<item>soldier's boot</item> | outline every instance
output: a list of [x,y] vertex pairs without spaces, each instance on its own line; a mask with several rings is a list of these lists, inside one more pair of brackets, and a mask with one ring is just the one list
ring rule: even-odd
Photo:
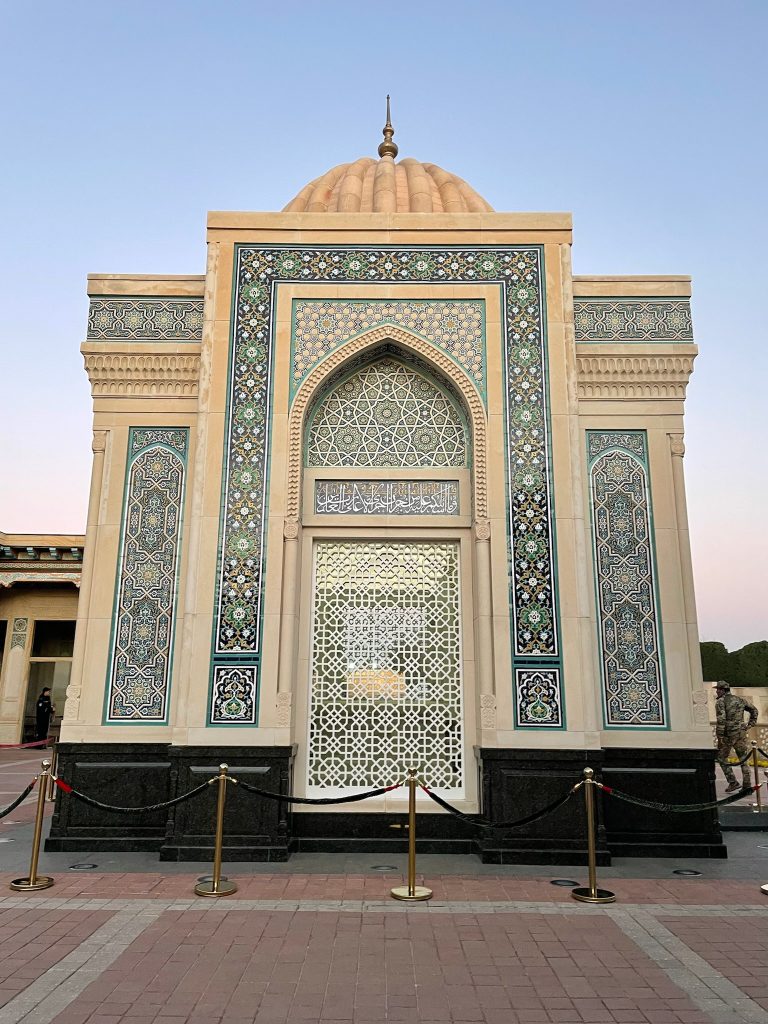
[[742,788],[745,789],[752,789],[751,773],[749,768],[745,764],[742,768],[742,773],[743,777]]

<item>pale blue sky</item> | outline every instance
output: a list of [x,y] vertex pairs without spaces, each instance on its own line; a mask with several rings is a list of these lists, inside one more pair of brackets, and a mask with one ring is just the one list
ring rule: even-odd
[[375,152],[389,90],[400,153],[440,164],[467,179],[497,210],[573,211],[575,273],[693,274],[694,327],[701,351],[688,396],[686,469],[701,635],[734,646],[768,637],[768,557],[764,522],[768,498],[764,393],[766,382],[766,137],[768,0],[645,2],[401,2],[169,2],[5,3],[0,4],[0,278],[3,286],[1,435],[5,454],[0,485],[0,529],[16,532],[84,530],[90,468],[90,397],[78,347],[85,334],[87,272],[203,273],[205,213],[208,209],[278,210],[309,180],[337,163]]

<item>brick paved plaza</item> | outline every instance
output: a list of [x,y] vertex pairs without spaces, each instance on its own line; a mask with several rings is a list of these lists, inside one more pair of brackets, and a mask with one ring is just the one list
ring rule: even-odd
[[[229,865],[226,873],[238,882],[239,892],[223,901],[195,898],[193,885],[208,865],[161,865],[149,855],[95,854],[43,854],[40,869],[55,876],[55,887],[36,894],[12,894],[9,879],[27,872],[32,798],[0,825],[0,837],[13,841],[0,845],[0,1024],[312,1024],[364,1024],[440,1022],[502,1024],[549,1022],[685,1024],[768,1023],[768,901],[758,886],[768,879],[767,837],[760,833],[733,834],[733,855],[728,861],[692,862],[624,860],[600,871],[601,882],[617,892],[617,904],[603,908],[577,904],[550,879],[568,876],[584,883],[584,867],[484,867],[474,857],[420,857],[419,866],[435,895],[430,903],[409,906],[389,899],[390,886],[401,883],[404,860],[401,855],[300,855],[287,865]],[[4,806],[14,786],[21,791],[40,755],[3,752],[0,779]],[[683,878],[671,874],[676,867],[697,867],[703,877]],[[77,862],[96,862],[95,870],[71,870]],[[386,860],[396,870],[372,870]]]

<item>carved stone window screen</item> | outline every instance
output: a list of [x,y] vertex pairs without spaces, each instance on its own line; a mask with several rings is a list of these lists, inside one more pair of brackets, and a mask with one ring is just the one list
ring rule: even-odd
[[408,768],[415,767],[430,786],[455,793],[463,790],[463,753],[459,547],[455,542],[317,541],[314,553],[311,680],[309,702],[308,785],[310,791],[379,787],[403,778]]

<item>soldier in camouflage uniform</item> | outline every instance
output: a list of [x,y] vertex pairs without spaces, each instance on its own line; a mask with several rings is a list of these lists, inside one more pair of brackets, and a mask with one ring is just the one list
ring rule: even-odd
[[[717,758],[728,783],[726,793],[736,792],[739,788],[734,772],[728,761],[732,748],[740,760],[750,751],[746,737],[748,728],[756,725],[758,718],[757,709],[750,701],[732,694],[728,682],[720,681],[715,684],[717,697],[715,705],[716,720]],[[751,775],[749,766],[746,762],[742,765],[743,781],[743,788],[751,788]],[[744,718],[745,711],[749,713],[749,721],[745,725]]]

